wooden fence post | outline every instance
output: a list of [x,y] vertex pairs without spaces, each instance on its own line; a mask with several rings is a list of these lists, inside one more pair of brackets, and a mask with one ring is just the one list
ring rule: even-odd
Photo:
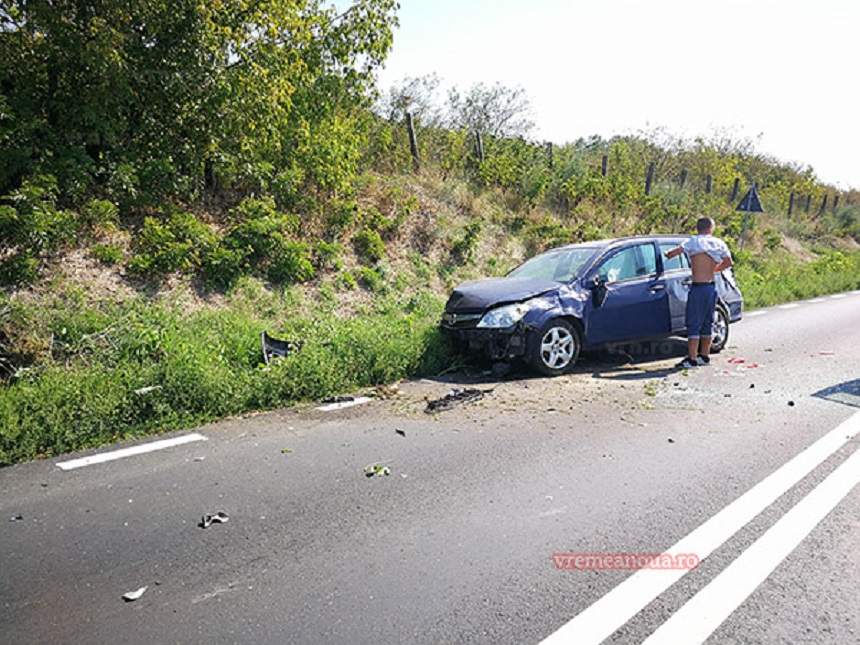
[[406,119],[406,123],[414,171],[418,172],[420,168],[420,162],[419,153],[416,135],[414,127],[413,118],[411,112],[406,112],[405,115]]
[[651,190],[652,182],[655,169],[655,162],[650,162],[647,169],[646,179],[645,186],[645,194],[650,196]]
[[679,178],[679,186],[683,189],[685,185],[687,178],[687,174],[688,174],[686,169],[682,169]]
[[788,210],[788,216],[790,217],[792,214],[794,205],[795,193],[792,191],[790,194]]
[[554,165],[554,159],[553,142],[546,142],[546,149],[547,161],[549,169],[553,169]]
[[706,181],[705,190],[706,194],[710,194],[712,191],[712,177],[710,174],[706,176]]
[[730,200],[732,202],[734,202],[737,198],[737,197],[739,190],[739,178],[735,178],[731,195]]
[[838,194],[834,196],[832,211],[833,212],[835,213],[838,207],[839,201],[839,196]]
[[810,210],[812,197],[811,194],[808,194],[806,199],[805,208],[805,213],[808,214]]
[[475,131],[476,145],[476,152],[479,162],[482,163],[484,162],[484,151],[482,139],[480,131]]
[[608,163],[608,155],[603,155],[601,161],[601,175],[604,177],[608,176],[607,175]]
[[825,194],[822,200],[821,206],[820,207],[818,213],[819,216],[823,214],[825,211],[827,206],[828,200],[828,196],[829,195]]

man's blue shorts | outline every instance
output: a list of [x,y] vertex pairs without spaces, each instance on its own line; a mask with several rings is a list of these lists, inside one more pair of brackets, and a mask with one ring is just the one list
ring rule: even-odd
[[686,321],[688,338],[711,337],[717,296],[715,283],[693,283],[690,288],[686,306]]

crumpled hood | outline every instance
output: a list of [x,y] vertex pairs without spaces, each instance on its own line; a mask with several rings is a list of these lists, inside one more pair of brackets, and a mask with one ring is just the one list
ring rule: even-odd
[[549,280],[525,278],[493,278],[462,283],[455,288],[446,305],[447,312],[484,310],[496,304],[501,304],[519,302],[559,289],[561,285],[555,281]]

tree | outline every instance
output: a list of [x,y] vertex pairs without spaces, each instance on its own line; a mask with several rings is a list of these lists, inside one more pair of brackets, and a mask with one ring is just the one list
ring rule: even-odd
[[58,176],[63,194],[118,184],[138,190],[171,194],[193,191],[208,169],[218,164],[224,172],[238,173],[285,165],[313,146],[315,136],[344,138],[344,128],[356,126],[355,111],[365,108],[374,73],[391,46],[397,0],[359,0],[341,14],[322,5],[322,0],[222,0],[216,4],[195,0],[0,0],[0,195],[19,184],[24,177],[40,171]]
[[434,73],[417,77],[406,77],[391,86],[380,98],[375,110],[384,118],[393,123],[400,123],[404,118],[406,112],[410,112],[415,120],[423,127],[441,127],[443,123],[443,117],[437,96],[440,83],[439,77]]
[[476,131],[496,137],[514,137],[527,135],[533,127],[530,103],[524,89],[520,87],[510,88],[499,83],[489,86],[482,83],[477,83],[464,93],[455,87],[450,91],[448,97],[448,114],[451,127]]

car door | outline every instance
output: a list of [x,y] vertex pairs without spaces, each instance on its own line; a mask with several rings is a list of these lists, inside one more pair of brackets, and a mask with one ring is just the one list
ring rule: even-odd
[[598,307],[591,301],[586,322],[586,339],[589,344],[599,344],[670,335],[670,322],[665,280],[658,272],[655,244],[648,242],[622,247],[603,259],[590,276],[599,276],[606,281],[606,297],[602,305]]
[[665,280],[672,334],[686,330],[685,316],[687,299],[692,278],[691,269],[686,254],[682,254],[671,259],[665,259],[665,253],[677,247],[681,240],[661,242],[658,244],[663,266],[663,276]]

